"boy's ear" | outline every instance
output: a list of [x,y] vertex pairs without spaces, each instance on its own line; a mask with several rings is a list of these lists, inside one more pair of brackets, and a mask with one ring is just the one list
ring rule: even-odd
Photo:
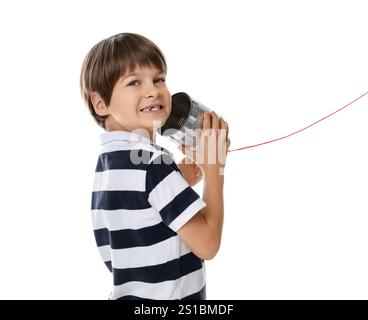
[[97,114],[101,116],[107,116],[109,113],[109,111],[104,101],[100,95],[100,94],[96,92],[92,92],[91,97],[91,102],[93,106],[96,113]]

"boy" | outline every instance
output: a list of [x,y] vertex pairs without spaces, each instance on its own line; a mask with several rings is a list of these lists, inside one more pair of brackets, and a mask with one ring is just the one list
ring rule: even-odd
[[[167,69],[165,59],[159,48],[154,43],[142,36],[130,33],[122,33],[101,41],[93,47],[87,55],[82,66],[80,82],[82,95],[95,121],[107,131],[101,135],[102,150],[96,168],[92,197],[92,215],[95,238],[102,258],[113,276],[113,289],[109,299],[205,299],[205,279],[204,260],[213,258],[219,249],[223,222],[223,175],[218,173],[223,169],[225,161],[209,161],[209,147],[214,140],[218,146],[217,154],[224,149],[225,159],[229,141],[226,137],[226,123],[214,113],[204,114],[203,127],[208,134],[203,134],[202,145],[196,152],[191,152],[191,158],[199,163],[180,163],[180,170],[166,150],[155,145],[155,132],[154,123],[164,124],[171,112],[171,96],[165,83]],[[200,180],[202,174],[204,178],[203,201],[191,187]],[[195,159],[205,159],[202,163]]]

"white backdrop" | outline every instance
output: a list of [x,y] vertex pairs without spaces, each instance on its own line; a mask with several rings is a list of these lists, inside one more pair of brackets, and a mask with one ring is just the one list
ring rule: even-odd
[[[142,1],[18,1],[0,3],[0,83],[2,119],[1,129],[1,233],[0,299],[107,299],[111,286],[111,279],[97,252],[90,223],[90,192],[99,146],[100,130],[91,118],[79,95],[79,71],[84,56],[93,45],[102,39],[120,32],[141,33],[154,41],[165,53],[169,65],[168,82],[171,92],[184,91],[224,116],[230,124],[232,149],[279,137],[302,127],[337,109],[368,90],[368,61],[366,0],[257,1]],[[307,131],[282,141],[252,149],[230,153],[226,170],[226,215],[222,247],[216,258],[207,263],[208,299],[368,299],[368,207],[367,203],[368,175],[367,135],[368,95],[355,104]]]

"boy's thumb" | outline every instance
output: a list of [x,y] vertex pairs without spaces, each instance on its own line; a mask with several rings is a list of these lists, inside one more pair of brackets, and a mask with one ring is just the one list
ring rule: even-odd
[[192,160],[195,158],[195,153],[190,147],[183,144],[178,147],[184,155]]

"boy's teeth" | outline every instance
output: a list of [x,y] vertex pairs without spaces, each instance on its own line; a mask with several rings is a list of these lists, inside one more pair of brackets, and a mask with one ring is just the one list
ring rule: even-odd
[[145,108],[141,111],[145,112],[152,111],[156,111],[160,110],[160,106],[150,106]]

